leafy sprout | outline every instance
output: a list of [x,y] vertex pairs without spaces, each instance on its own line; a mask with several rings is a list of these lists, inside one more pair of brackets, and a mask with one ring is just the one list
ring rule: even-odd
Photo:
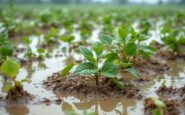
[[136,77],[138,77],[139,73],[131,66],[135,63],[135,59],[139,57],[140,56],[147,60],[151,58],[155,51],[155,48],[152,47],[142,43],[144,41],[149,38],[141,31],[142,32],[136,32],[133,27],[120,26],[117,32],[117,36],[101,35],[100,34],[99,40],[108,47],[108,50],[109,52],[106,57],[108,61],[116,61],[118,65],[126,70]]
[[151,97],[151,98],[153,102],[157,108],[152,110],[153,115],[164,115],[164,110],[166,107],[165,103],[160,100],[156,98]]
[[29,61],[33,61],[32,60],[35,55],[32,50],[30,46],[31,42],[32,42],[29,38],[25,37],[24,40],[25,43],[27,48],[26,49],[25,55],[24,56],[28,58]]
[[[123,83],[117,79],[118,69],[117,65],[116,65],[112,62],[104,61],[103,54],[103,44],[99,42],[97,42],[93,44],[93,46],[92,51],[85,47],[81,46],[80,47],[80,52],[84,57],[86,61],[80,64],[76,67],[74,72],[75,74],[86,75],[93,75],[95,79],[95,82],[98,87],[99,84],[99,77],[106,77],[111,79],[112,83],[114,83],[117,87],[122,88],[123,88]],[[62,70],[61,75],[63,78],[69,72],[74,65],[73,64],[69,64]],[[104,62],[102,66],[101,67],[101,63],[103,60]]]
[[25,79],[20,82],[18,81],[16,81],[16,76],[19,71],[20,67],[20,64],[16,61],[15,60],[8,57],[7,57],[3,64],[2,64],[0,69],[2,74],[3,74],[8,77],[8,78],[10,82],[6,83],[3,88],[3,90],[7,92],[12,89],[20,88],[22,89],[23,87],[21,83],[24,82],[28,81],[26,80]]

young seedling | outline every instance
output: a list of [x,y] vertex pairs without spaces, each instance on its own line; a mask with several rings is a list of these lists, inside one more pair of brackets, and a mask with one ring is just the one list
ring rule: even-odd
[[49,33],[46,35],[45,34],[44,41],[48,44],[56,43],[56,39],[58,36],[58,32],[60,31],[56,28],[51,28]]
[[5,60],[7,56],[11,56],[13,52],[13,47],[9,40],[8,41],[8,36],[7,32],[2,32],[4,33],[0,33],[0,63],[1,63]]
[[43,59],[45,56],[45,50],[42,48],[38,48],[37,51],[38,55],[38,59]]
[[28,58],[29,61],[33,61],[32,60],[35,55],[32,51],[31,47],[30,46],[30,45],[32,41],[28,38],[26,38],[28,37],[24,38],[24,41],[26,45],[26,51],[24,56]]
[[107,60],[112,61],[116,61],[118,65],[122,68],[126,69],[129,72],[136,77],[140,76],[139,75],[139,74],[136,70],[132,68],[132,66],[135,62],[136,58],[137,58],[140,56],[144,58],[145,59],[150,59],[153,54],[154,54],[155,48],[154,48],[143,43],[141,43],[147,39],[147,37],[143,31],[137,32],[135,31],[133,27],[129,26],[131,27],[120,26],[117,32],[117,36],[112,37],[108,35],[100,35],[99,39],[100,39],[101,42],[108,46],[109,52],[107,56],[106,55]]
[[173,51],[174,55],[176,55],[184,51],[185,51],[183,47],[182,49],[182,46],[185,45],[185,39],[184,35],[180,35],[180,36],[175,33],[177,32],[172,32],[167,35],[168,36],[162,37],[162,40],[167,47],[171,50]]
[[161,87],[164,88],[166,88],[166,80],[163,80]]
[[157,108],[152,110],[153,115],[164,115],[164,110],[166,106],[167,105],[163,104],[165,103],[160,100],[156,98],[151,98],[153,102]]
[[14,60],[8,57],[7,57],[5,62],[2,64],[0,69],[2,74],[4,74],[7,78],[8,76],[9,82],[4,85],[3,89],[5,92],[9,92],[11,90],[19,90],[19,92],[21,88],[21,90],[23,89],[22,82],[26,82],[28,80],[22,80],[21,82],[17,81],[16,80],[16,76],[19,71],[20,67],[20,64]]
[[[76,67],[74,72],[75,74],[86,75],[93,75],[95,79],[95,82],[98,87],[99,83],[99,77],[103,76],[109,78],[117,87],[122,88],[123,88],[123,83],[117,79],[118,69],[118,67],[112,62],[105,61],[103,64],[103,66],[100,66],[101,63],[99,62],[104,61],[103,54],[103,44],[99,42],[96,42],[93,46],[93,51],[89,50],[89,49],[82,46],[80,46],[80,53],[84,55],[83,56],[87,60]],[[69,72],[74,65],[75,64],[69,64],[62,70],[61,75],[63,77],[65,77]]]

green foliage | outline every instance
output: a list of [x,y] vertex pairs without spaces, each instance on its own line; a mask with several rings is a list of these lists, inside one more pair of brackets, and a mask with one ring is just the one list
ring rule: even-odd
[[[101,59],[102,60],[104,60],[103,55],[103,44],[102,44],[98,42],[94,44],[92,49],[94,50],[92,51],[87,48],[81,46],[80,49],[80,53],[83,54],[83,55],[87,61],[78,65],[76,69],[75,68],[75,73],[77,74],[90,75],[94,75],[96,81],[96,85],[100,84],[99,83],[98,78],[102,76],[110,78],[113,82],[114,84],[120,88],[123,88],[123,83],[117,79],[118,69],[118,68],[113,62],[109,61],[105,61],[105,62],[102,67],[99,67]],[[96,56],[94,55],[95,53],[96,55]]]
[[39,59],[43,59],[45,56],[45,50],[43,48],[39,48],[37,49],[38,57]]
[[125,69],[133,75],[133,76],[138,77],[139,75],[139,73],[131,67],[134,63],[135,59],[141,56],[142,57],[147,60],[151,58],[155,51],[155,48],[154,48],[143,43],[143,41],[147,40],[147,35],[145,35],[143,31],[137,32],[135,31],[133,27],[129,26],[129,27],[123,25],[119,27],[117,33],[114,37],[112,37],[108,35],[102,35],[99,37],[100,41],[108,47],[109,47],[109,49],[107,55],[105,56],[106,60],[106,61],[117,62],[117,63],[120,67]]
[[171,32],[166,36],[162,38],[162,40],[167,47],[168,45],[168,49],[169,48],[175,53],[180,53],[184,51],[184,50],[181,46],[185,45],[185,39],[184,35],[179,35],[181,36],[176,35],[175,31],[174,31],[172,32]]
[[125,69],[135,77],[139,77],[140,75],[140,73],[134,69],[132,68],[127,68],[129,69]]
[[166,80],[163,80],[161,87],[166,88]]
[[23,39],[25,44],[26,44],[26,51],[24,56],[27,58],[28,58],[29,61],[33,61],[32,60],[35,55],[32,50],[30,46],[30,44],[33,42],[28,38],[26,37]]
[[[4,83],[3,90],[3,91],[7,92],[11,89],[17,88],[18,87],[22,88],[23,87],[21,83],[26,82],[28,81],[24,80],[20,81],[22,82],[16,81],[16,76],[19,71],[20,67],[20,64],[16,61],[8,57],[7,56],[6,62],[5,60],[3,64],[2,64],[0,69],[2,74],[7,76],[10,81],[5,84]],[[13,83],[15,84],[12,84]]]
[[60,40],[64,42],[70,43],[76,38],[72,35],[70,36],[65,37],[67,36],[62,36],[61,35]]
[[5,60],[7,56],[11,56],[13,52],[13,47],[9,40],[8,41],[8,36],[7,32],[2,32],[4,33],[0,33],[0,63],[4,61]]
[[165,103],[160,100],[156,98],[151,97],[150,100],[151,98],[153,102],[157,108],[153,109],[152,112],[153,115],[164,115],[164,110],[166,107]]
[[61,77],[64,78],[70,71],[74,65],[74,63],[72,63],[68,64],[66,67],[65,66],[61,72]]
[[7,76],[12,79],[16,79],[15,78],[20,68],[19,62],[18,64],[15,60],[10,59],[12,58],[7,57],[6,61],[2,64],[1,68],[1,72]]

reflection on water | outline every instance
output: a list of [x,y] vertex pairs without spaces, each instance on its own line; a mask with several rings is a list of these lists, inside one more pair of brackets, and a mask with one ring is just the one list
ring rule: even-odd
[[69,101],[71,100],[65,99],[61,106],[62,111],[67,111],[65,112],[72,111],[76,113],[85,112],[83,111],[93,112],[97,114],[117,114],[126,115],[128,114],[130,110],[129,107],[136,107],[137,101],[134,99],[126,99],[122,98],[118,99],[113,99],[109,98],[105,100],[100,100],[96,99],[81,101],[79,100],[74,102]]
[[[29,113],[29,109],[26,107],[5,107],[6,111],[9,115],[25,115]],[[1,115],[2,115],[2,114],[1,113]]]

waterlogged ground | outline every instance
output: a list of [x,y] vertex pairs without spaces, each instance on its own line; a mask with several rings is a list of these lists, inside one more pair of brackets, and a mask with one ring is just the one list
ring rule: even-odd
[[[24,87],[26,91],[27,91],[35,97],[33,101],[30,101],[30,103],[24,106],[16,107],[6,107],[2,101],[0,104],[0,115],[23,115],[27,114],[32,115],[42,115],[40,114],[49,115],[70,114],[74,112],[77,114],[84,114],[93,112],[96,114],[110,114],[135,115],[137,112],[137,115],[144,115],[143,107],[144,109],[143,100],[132,99],[124,98],[108,98],[104,100],[95,97],[92,99],[88,99],[75,95],[63,94],[65,93],[55,95],[50,91],[43,88],[42,82],[47,79],[47,76],[49,76],[56,72],[60,71],[64,67],[65,63],[63,62],[67,61],[72,61],[71,55],[77,60],[81,59],[80,55],[72,53],[65,56],[61,51],[61,45],[56,45],[47,49],[48,52],[52,52],[52,56],[41,61],[36,61],[32,63],[28,63],[23,66],[20,71],[18,75],[17,80],[24,78],[29,79],[29,83],[24,83]],[[160,87],[163,80],[167,80],[166,81],[167,86],[182,87],[185,81],[185,62],[180,60],[178,61],[172,61],[166,62],[170,65],[170,69],[168,73],[163,74],[155,76],[148,76],[149,81],[140,83],[138,82],[135,83],[137,87],[138,87],[142,90],[142,94],[144,97],[153,96],[157,97],[156,90]],[[38,36],[29,36],[33,40],[31,46],[33,50],[37,47],[38,43],[38,39],[42,39],[42,37],[38,38]],[[15,41],[19,49],[26,47],[22,44],[19,44],[19,39],[16,37]],[[96,38],[99,30],[95,30],[92,38]],[[19,53],[18,56],[19,58],[23,58],[24,53]],[[158,35],[154,34],[151,37],[151,39]],[[185,114],[182,110],[181,113],[183,115]],[[74,36],[78,37],[78,33]],[[2,82],[2,76],[0,79]],[[0,87],[2,87],[2,84],[0,84]],[[5,94],[0,94],[3,95]]]
[[[90,99],[82,96],[77,95],[73,95],[65,93],[60,93],[54,94],[52,90],[48,90],[44,87],[43,82],[45,80],[54,73],[61,71],[67,63],[74,61],[80,62],[82,60],[83,56],[79,54],[74,51],[65,53],[63,50],[64,46],[68,48],[68,43],[60,42],[49,45],[47,44],[44,48],[49,55],[43,60],[35,60],[34,59],[32,63],[28,63],[23,60],[26,60],[24,56],[26,48],[22,41],[22,36],[16,36],[11,40],[13,44],[14,42],[15,50],[14,56],[22,62],[21,68],[17,76],[17,81],[26,78],[30,82],[26,83],[23,83],[25,90],[35,97],[26,105],[22,106],[6,106],[5,102],[0,101],[0,115],[26,115],[24,114],[33,115],[55,115],[72,114],[87,115],[90,113],[105,115],[103,114],[114,115],[144,115],[144,105],[143,100],[148,97],[158,97],[156,91],[161,85],[165,79],[167,87],[172,86],[175,88],[180,88],[184,86],[185,80],[185,60],[179,60],[165,61],[169,66],[170,70],[167,72],[150,75],[143,77],[148,80],[134,80],[132,79],[133,83],[137,88],[141,89],[142,99],[128,98],[112,98],[108,97],[105,99],[101,99],[97,96]],[[152,20],[152,17],[150,21],[153,28],[149,30],[150,38],[145,42],[148,44],[153,40],[160,42],[160,29],[165,21],[161,18]],[[45,33],[41,32],[39,36],[34,33],[34,34],[28,36],[32,41],[30,46],[34,53],[36,53],[38,47],[43,46],[43,37]],[[86,42],[90,44],[95,41],[98,41],[98,37],[100,32],[103,27],[98,25],[93,25],[95,29],[93,30],[92,35]],[[81,38],[80,39],[79,30],[72,33],[75,37],[75,42],[79,42]],[[133,21],[133,27],[138,30],[139,21],[134,17],[135,21]],[[67,31],[63,28],[59,28],[60,31],[59,34],[62,35]],[[123,77],[128,80],[132,78],[126,74],[122,74]],[[0,76],[0,88],[1,90],[3,85],[3,80]],[[182,108],[180,111],[180,115],[185,115],[185,110],[184,112]],[[6,94],[0,90],[0,98]],[[1,22],[0,24],[0,31],[3,30]],[[169,97],[176,98],[173,95]]]

